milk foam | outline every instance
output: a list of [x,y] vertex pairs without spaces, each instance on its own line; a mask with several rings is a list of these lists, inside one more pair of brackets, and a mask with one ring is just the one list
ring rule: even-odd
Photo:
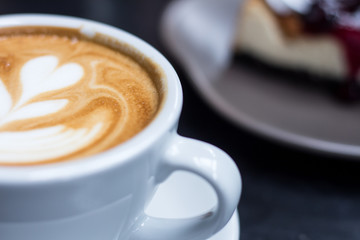
[[[76,37],[76,33],[68,35],[61,30],[59,36],[53,32],[58,30],[50,28],[43,33],[9,35],[9,37],[0,37],[0,165],[28,165],[69,160],[89,156],[106,150],[127,140],[143,129],[153,118],[159,107],[159,94],[151,73],[133,58],[117,50],[95,42]],[[147,61],[141,56],[139,61]]]
[[66,127],[61,125],[46,128],[27,131],[9,132],[0,132],[0,160],[4,163],[8,163],[8,164],[21,162],[23,163],[27,163],[55,158],[64,155],[70,154],[86,146],[94,140],[102,127],[101,122],[89,129],[66,129]]
[[0,103],[1,101],[0,108],[0,119],[3,119],[9,112],[12,106],[12,100],[10,94],[8,93],[6,88],[0,78]]
[[9,112],[4,116],[0,119],[0,126],[13,121],[19,120],[44,116],[54,113],[58,111],[64,107],[67,104],[68,100],[64,99],[60,99],[62,100],[54,100],[39,102],[34,103],[26,105],[22,107],[14,109],[14,110]]
[[26,63],[21,70],[20,76],[23,90],[22,95],[20,99],[15,108],[22,105],[33,97],[37,95],[42,93],[59,89],[70,86],[79,81],[84,74],[83,69],[79,64],[73,63],[68,63],[62,66],[58,67],[58,61],[57,57],[53,56],[42,56],[31,60]]
[[13,104],[11,96],[7,91],[7,90],[0,78],[0,126],[11,121],[42,116],[57,112],[61,109],[68,103],[68,99],[52,100],[32,103],[28,103],[32,98],[42,93],[67,87],[79,81],[83,75],[83,69],[79,64],[71,63],[65,65],[57,68],[58,60],[55,56],[45,56],[33,59],[29,61],[22,67],[20,76],[21,80],[22,92],[20,99],[17,103]]
[[[69,103],[67,99],[48,100],[44,101],[31,103],[30,100],[40,94],[47,92],[64,88],[72,85],[79,81],[84,74],[83,69],[79,64],[73,63],[68,63],[58,67],[58,58],[54,56],[41,56],[28,61],[21,69],[20,76],[20,80],[22,88],[22,93],[20,99],[14,106],[11,97],[2,81],[0,81],[0,113],[0,126],[19,120],[40,117],[55,113],[64,108]],[[8,163],[21,161],[24,162],[47,159],[70,153],[84,146],[92,140],[101,127],[101,122],[90,129],[65,130],[63,125],[27,131],[7,132],[0,132],[0,156],[1,162]]]

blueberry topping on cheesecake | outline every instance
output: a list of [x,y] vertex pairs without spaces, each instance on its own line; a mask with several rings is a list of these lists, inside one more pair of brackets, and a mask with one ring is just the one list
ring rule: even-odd
[[247,0],[244,4],[240,15],[236,43],[237,52],[248,54],[260,60],[276,67],[293,70],[306,72],[324,79],[339,82],[343,89],[338,90],[343,98],[353,98],[356,94],[352,93],[358,90],[360,79],[360,0]]

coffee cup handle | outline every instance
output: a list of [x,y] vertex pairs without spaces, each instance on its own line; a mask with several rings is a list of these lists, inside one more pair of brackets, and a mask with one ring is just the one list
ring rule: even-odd
[[241,191],[241,179],[237,167],[231,158],[224,152],[218,148],[207,143],[192,139],[183,137],[176,134],[172,138],[169,145],[164,154],[157,172],[157,182],[162,182],[172,173],[178,170],[182,170],[194,173],[207,181],[214,189],[218,199],[216,208],[203,215],[185,219],[168,219],[151,217],[145,214],[142,221],[133,233],[131,239],[134,240],[197,240],[203,240],[208,238],[223,228],[230,219],[237,207]]

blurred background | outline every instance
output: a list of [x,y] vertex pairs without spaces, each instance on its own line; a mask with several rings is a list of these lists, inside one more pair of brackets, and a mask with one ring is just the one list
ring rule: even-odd
[[284,239],[293,240],[335,240],[360,239],[360,164],[358,158],[350,158],[338,155],[308,151],[256,134],[243,126],[233,123],[213,109],[199,94],[193,85],[193,78],[165,45],[159,33],[162,15],[171,1],[167,0],[57,0],[50,1],[39,0],[0,0],[0,14],[23,13],[51,13],[68,15],[91,19],[109,24],[125,30],[136,35],[151,44],[166,56],[174,66],[181,80],[184,93],[184,104],[179,126],[179,133],[184,136],[195,138],[211,143],[225,150],[236,162],[241,172],[243,179],[243,194],[238,208],[241,224],[241,240],[250,240]]

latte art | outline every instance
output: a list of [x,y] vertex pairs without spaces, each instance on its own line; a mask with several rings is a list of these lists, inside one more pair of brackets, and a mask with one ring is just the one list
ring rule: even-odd
[[[66,99],[48,100],[31,103],[28,103],[31,99],[42,93],[54,90],[58,90],[71,85],[79,81],[83,75],[83,68],[78,64],[72,62],[58,68],[58,59],[54,56],[43,56],[30,60],[21,68],[20,79],[22,90],[21,98],[13,105],[11,96],[7,91],[3,83],[0,84],[1,91],[0,101],[6,103],[0,106],[0,127],[6,124],[14,121],[45,116],[56,113],[65,107],[70,102]],[[35,130],[6,132],[0,132],[0,158],[11,162],[40,160],[54,158],[71,153],[85,146],[90,143],[101,129],[102,124],[100,123],[89,129],[85,128],[75,129],[67,129],[62,125]]]
[[0,38],[0,164],[5,165],[33,164],[67,160],[91,155],[113,147],[128,139],[143,129],[154,117],[159,107],[160,99],[156,84],[147,71],[137,62],[128,56],[105,46],[86,40],[81,40],[72,36],[61,36],[50,34],[17,34]]
[[20,81],[22,88],[21,98],[13,105],[11,95],[5,91],[7,91],[3,83],[0,84],[1,91],[0,89],[0,101],[6,103],[0,106],[0,127],[6,123],[11,121],[35,117],[44,116],[58,111],[68,103],[68,99],[63,99],[44,101],[27,104],[32,98],[42,93],[63,88],[71,85],[79,81],[83,75],[83,69],[79,64],[71,63],[65,65],[57,68],[58,60],[55,56],[46,56],[33,59],[29,61],[21,68],[20,77]]

